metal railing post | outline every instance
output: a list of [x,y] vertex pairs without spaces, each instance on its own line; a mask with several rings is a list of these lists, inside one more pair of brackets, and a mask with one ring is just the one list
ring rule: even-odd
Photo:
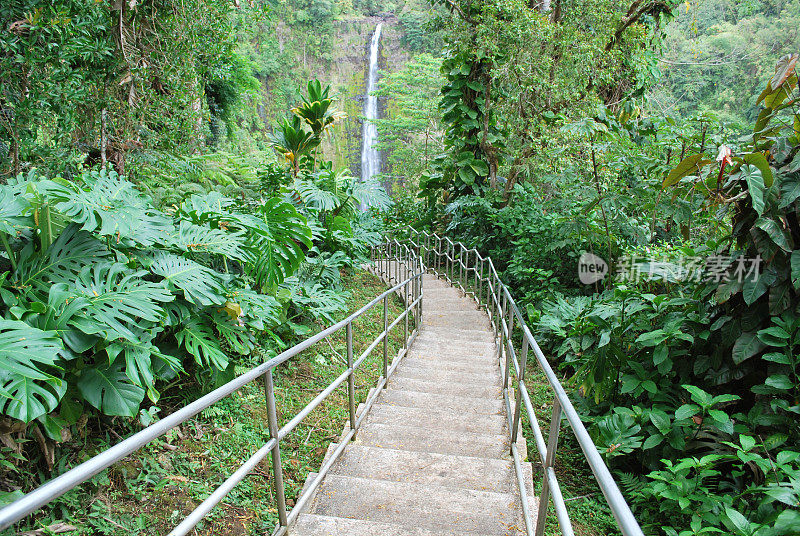
[[[481,258],[480,265],[480,276],[478,285],[479,295],[479,304],[483,299],[483,291],[484,269],[484,260],[485,259]],[[488,297],[486,301],[487,301],[486,305],[488,306]]]
[[506,345],[505,349],[506,353],[506,365],[503,390],[508,390],[510,372],[513,365],[514,365],[512,361],[514,352],[509,350],[513,347],[514,310],[506,297],[505,302],[507,311],[508,311],[506,323],[507,327],[506,341]]
[[[464,259],[465,248],[463,243],[459,243],[460,247],[459,262],[459,281],[464,281],[465,267],[466,263]],[[466,293],[466,288],[465,291]]]
[[511,433],[511,444],[516,444],[521,416],[522,394],[522,390],[524,385],[527,357],[529,346],[528,340],[523,332],[523,340],[520,358],[520,372],[517,381],[517,389],[515,395],[515,404],[512,428]]
[[356,436],[356,418],[355,395],[355,390],[354,379],[355,371],[353,368],[353,345],[352,322],[349,322],[346,327],[347,353],[347,365],[350,370],[347,381],[348,387],[348,396],[349,408],[350,426],[353,433],[352,440],[355,440]]
[[384,389],[387,387],[388,379],[388,306],[388,295],[383,297],[383,324],[384,328],[383,351],[383,376],[387,381],[384,385]]
[[539,499],[539,507],[537,519],[535,536],[543,536],[544,532],[548,506],[550,495],[550,488],[548,478],[548,469],[554,467],[555,456],[560,428],[561,417],[562,413],[560,404],[556,398],[553,405],[553,412],[551,421],[544,467],[543,468],[543,479],[542,490]]
[[276,497],[279,520],[280,525],[285,528],[288,524],[287,519],[285,496],[280,448],[278,437],[278,432],[277,415],[274,390],[273,372],[271,368],[265,375],[265,395],[267,407],[268,426],[270,438],[276,440],[275,445],[271,450],[273,468],[274,486]]
[[408,349],[408,342],[409,320],[409,314],[413,308],[410,305],[408,297],[409,293],[408,286],[409,284],[407,280],[404,286],[404,294],[405,298],[404,301],[404,341],[403,347],[406,348],[406,354]]

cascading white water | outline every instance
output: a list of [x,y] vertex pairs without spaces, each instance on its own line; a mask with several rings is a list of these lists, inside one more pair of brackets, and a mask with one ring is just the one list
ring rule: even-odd
[[365,118],[362,130],[361,175],[362,182],[369,180],[380,172],[380,156],[378,150],[374,147],[377,141],[377,127],[372,121],[378,118],[378,98],[370,94],[377,88],[378,64],[378,52],[382,26],[380,22],[376,28],[371,40],[370,46],[369,67],[364,108],[364,114]]

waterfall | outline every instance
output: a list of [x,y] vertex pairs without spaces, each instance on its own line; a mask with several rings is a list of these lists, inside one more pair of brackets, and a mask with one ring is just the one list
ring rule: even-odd
[[377,126],[371,121],[378,118],[378,98],[370,94],[377,88],[378,62],[378,52],[382,26],[380,22],[376,27],[370,43],[369,67],[364,107],[364,114],[365,118],[362,130],[361,177],[363,182],[371,179],[380,172],[380,156],[378,151],[374,146],[377,141]]

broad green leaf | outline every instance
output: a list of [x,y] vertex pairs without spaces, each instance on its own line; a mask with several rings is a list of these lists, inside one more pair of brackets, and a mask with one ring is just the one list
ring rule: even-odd
[[725,516],[722,518],[725,525],[734,532],[736,536],[752,536],[752,532],[750,529],[750,523],[742,514],[730,507],[726,506],[725,509]]
[[276,198],[267,201],[259,210],[259,215],[239,215],[231,217],[232,221],[244,227],[248,233],[248,261],[245,265],[245,269],[257,282],[259,286],[272,289],[294,273],[305,256],[304,247],[311,248],[311,231],[304,217],[298,214],[292,205]]
[[794,388],[794,384],[788,376],[784,374],[775,374],[770,376],[766,379],[764,383],[769,386],[781,390],[790,390]]
[[44,414],[54,410],[67,387],[62,380],[47,372],[46,368],[55,366],[63,345],[56,332],[40,330],[20,321],[0,319],[0,409],[5,414],[25,422],[29,422]]
[[760,297],[768,291],[769,285],[774,282],[774,274],[766,272],[758,274],[756,279],[749,277],[742,282],[742,295],[746,304],[749,305],[756,301]]
[[0,232],[4,233],[12,237],[16,237],[23,229],[33,227],[34,222],[32,217],[29,213],[30,203],[16,191],[16,189],[6,185],[0,185]]
[[245,261],[244,244],[244,233],[211,228],[206,225],[198,225],[182,220],[175,236],[172,246],[184,252],[193,253],[220,255],[230,259],[241,261]]
[[743,165],[739,173],[746,181],[753,208],[760,217],[763,213],[765,208],[765,193],[766,187],[759,168],[752,165]]
[[664,436],[660,434],[654,434],[646,438],[642,446],[642,450],[647,450],[655,447],[661,444],[664,440]]
[[788,340],[791,336],[782,328],[777,326],[774,326],[758,331],[758,338],[767,345],[781,347],[786,346]]
[[676,410],[675,415],[675,420],[681,420],[689,418],[697,414],[700,410],[699,406],[692,404],[683,404]]
[[654,426],[663,434],[669,433],[671,421],[668,415],[662,410],[654,409],[650,411],[649,417]]
[[189,353],[193,355],[197,363],[204,366],[209,366],[219,370],[224,370],[228,364],[228,357],[222,350],[217,339],[210,326],[205,323],[206,319],[200,316],[197,316],[189,320],[183,329],[176,334],[176,338],[179,344],[183,345]]
[[756,445],[756,441],[753,437],[745,435],[740,434],[739,437],[741,446],[744,451],[749,451]]
[[783,229],[781,225],[773,219],[769,217],[759,217],[753,225],[765,231],[772,241],[780,248],[787,252],[792,253],[793,249],[790,243],[790,238],[787,232]]
[[773,183],[773,174],[766,157],[762,152],[755,152],[742,155],[741,157],[742,161],[759,169],[761,173],[762,182],[765,188],[770,188]]
[[85,333],[93,335],[100,335],[107,340],[123,338],[132,343],[137,343],[141,338],[138,330],[150,327],[148,323],[156,323],[162,320],[165,314],[160,304],[172,301],[174,297],[167,289],[163,282],[154,283],[144,280],[147,272],[130,270],[127,266],[119,263],[110,264],[104,263],[83,269],[75,282],[75,290],[88,301],[88,305],[73,319],[72,324]]
[[15,276],[19,286],[23,288],[33,287],[45,293],[49,292],[50,286],[54,283],[65,283],[71,285],[84,267],[102,263],[111,257],[111,253],[105,245],[85,231],[80,230],[77,225],[72,224],[67,227],[50,247],[42,254],[37,254],[31,249],[25,249],[20,256],[19,268]]
[[77,384],[78,390],[85,400],[104,414],[111,415],[133,417],[137,414],[141,403],[144,398],[145,390],[141,387],[131,383],[123,370],[123,363],[115,363],[111,365],[90,367],[83,370]]
[[699,387],[692,385],[683,385],[683,388],[687,390],[690,394],[693,401],[699,404],[700,406],[705,408],[710,406],[712,403],[712,396],[708,393]]
[[732,358],[735,364],[739,364],[755,355],[764,349],[765,345],[759,340],[755,333],[749,332],[744,332],[739,336],[734,344],[732,351]]
[[800,250],[792,251],[790,260],[791,266],[791,277],[793,286],[796,290],[800,289]]
[[86,172],[81,177],[85,184],[84,188],[76,182],[68,183],[56,183],[47,192],[48,197],[54,199],[57,210],[70,218],[84,230],[108,237],[118,242],[124,239],[129,239],[147,247],[161,242],[166,234],[171,233],[172,223],[165,215],[155,210],[148,199],[141,194],[132,183],[122,178],[114,172],[104,169],[99,172]]
[[181,290],[188,302],[203,306],[218,305],[223,304],[226,300],[225,293],[222,283],[222,276],[216,272],[192,260],[168,252],[158,251],[153,254],[150,269],[154,274],[163,277],[169,287]]
[[711,161],[704,161],[702,153],[685,157],[669,174],[661,186],[664,188],[674,185],[686,176],[694,172],[699,172],[702,166]]

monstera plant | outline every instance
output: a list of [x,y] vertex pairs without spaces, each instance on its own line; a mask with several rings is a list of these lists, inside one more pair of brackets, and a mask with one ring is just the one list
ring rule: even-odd
[[296,271],[311,243],[311,228],[291,204],[279,199],[266,200],[254,212],[236,212],[233,201],[218,194],[194,195],[169,215],[156,209],[142,192],[114,172],[85,172],[77,181],[47,180],[32,172],[0,186],[0,269],[0,391],[0,414],[29,424],[36,420],[51,437],[58,437],[60,428],[75,421],[88,406],[106,415],[136,416],[144,399],[159,400],[159,380],[169,379],[190,364],[201,371],[231,371],[232,355],[253,352],[257,334],[281,322],[282,308],[274,296],[275,287]]

